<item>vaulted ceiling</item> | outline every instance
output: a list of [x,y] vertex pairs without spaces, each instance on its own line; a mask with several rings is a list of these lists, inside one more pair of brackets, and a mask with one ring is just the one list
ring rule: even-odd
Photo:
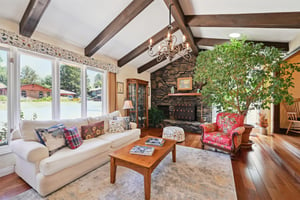
[[[155,58],[149,56],[147,52],[149,38],[153,38],[154,50],[166,35],[168,22],[168,5],[171,0],[48,0],[0,0],[0,17],[19,24],[19,31],[22,35],[34,38],[34,33],[39,32],[60,40],[70,43],[83,49],[87,57],[97,54],[105,55],[118,61],[119,67],[129,65],[137,68],[139,74],[145,71],[152,72],[167,64],[168,60],[157,62]],[[200,49],[210,49],[215,45],[228,41],[230,33],[237,32],[247,37],[249,41],[262,42],[269,46],[275,46],[288,51],[290,41],[300,34],[300,0],[294,0],[253,0],[249,1],[231,0],[173,0],[172,19],[175,34],[180,44],[183,33],[186,36],[195,56]]]

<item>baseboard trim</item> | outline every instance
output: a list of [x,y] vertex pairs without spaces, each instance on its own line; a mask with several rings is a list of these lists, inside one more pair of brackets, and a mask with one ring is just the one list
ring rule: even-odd
[[1,177],[11,174],[15,172],[15,170],[14,166],[10,166],[0,169],[0,177]]

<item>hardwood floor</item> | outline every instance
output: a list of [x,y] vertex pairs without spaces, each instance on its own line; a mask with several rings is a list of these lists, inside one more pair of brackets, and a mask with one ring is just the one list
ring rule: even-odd
[[[254,143],[251,149],[241,149],[240,153],[232,159],[232,164],[238,200],[264,200],[273,199],[288,200],[299,199],[300,195],[300,183],[297,179],[300,169],[300,136],[289,136],[277,134],[273,136],[266,136],[258,135],[255,137],[251,137],[251,139]],[[13,174],[0,178],[0,200],[9,198],[25,191],[31,188],[26,183],[15,174]],[[196,148],[201,148],[200,135],[192,133],[186,133],[186,140],[178,145],[188,146]],[[162,129],[151,129],[142,129],[142,137],[146,135],[161,136],[162,134]],[[286,166],[291,166],[289,170]]]

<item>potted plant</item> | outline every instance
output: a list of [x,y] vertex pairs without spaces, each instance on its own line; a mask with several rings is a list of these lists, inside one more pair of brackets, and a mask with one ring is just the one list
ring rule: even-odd
[[[283,60],[281,51],[274,47],[266,47],[259,43],[254,43],[233,39],[230,42],[215,46],[214,50],[200,52],[197,58],[196,63],[194,77],[194,82],[199,82],[205,84],[201,92],[204,97],[204,101],[210,105],[215,105],[219,110],[238,113],[246,117],[248,111],[255,108],[268,109],[271,103],[277,104],[284,100],[290,103],[293,98],[288,91],[289,87],[294,87],[293,78],[292,74],[300,69],[299,63],[295,64],[288,63]],[[243,143],[247,143],[251,129],[243,133]]]

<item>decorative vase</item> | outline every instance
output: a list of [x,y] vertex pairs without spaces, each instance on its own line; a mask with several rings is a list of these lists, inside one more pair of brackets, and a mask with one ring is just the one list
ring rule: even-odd
[[174,94],[174,86],[172,86],[171,89],[171,93]]
[[250,146],[254,143],[250,140],[249,141],[249,137],[251,132],[254,127],[253,125],[248,124],[244,124],[245,131],[244,132],[242,136],[242,147],[252,147]]

